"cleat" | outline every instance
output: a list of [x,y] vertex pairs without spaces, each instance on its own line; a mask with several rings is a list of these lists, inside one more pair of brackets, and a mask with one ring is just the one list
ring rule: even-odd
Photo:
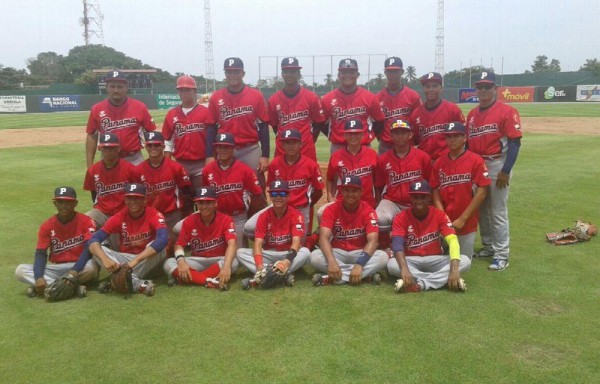
[[473,254],[473,258],[481,258],[492,257],[494,256],[494,252],[484,248],[478,251]]
[[395,284],[394,287],[395,291],[399,293],[408,292],[412,292],[417,293],[421,291],[422,289],[419,283],[417,282],[414,283],[408,286],[405,285],[403,279],[398,279]]
[[104,294],[109,292],[110,290],[110,285],[109,281],[105,281],[107,280],[100,282],[97,289],[99,293]]
[[283,283],[285,287],[293,287],[295,282],[295,278],[293,274],[288,274],[286,278]]
[[459,279],[458,290],[461,292],[465,292],[467,290],[467,286],[463,278],[461,278]]
[[246,278],[244,279],[243,279],[241,283],[243,291],[244,290],[248,290],[253,287],[257,287],[258,286],[258,282],[254,279]]
[[178,279],[172,276],[168,278],[167,282],[167,286],[169,287],[173,287],[178,285],[179,283]]
[[80,285],[77,289],[77,295],[80,299],[81,298],[87,297],[87,290],[86,286],[82,285]]
[[34,286],[32,285],[26,289],[26,295],[31,298],[33,298],[37,296],[37,292]]
[[387,248],[383,251],[385,252],[386,252],[386,253],[390,259],[394,258],[394,253],[391,248]]
[[317,273],[318,274],[314,274],[312,278],[312,282],[314,286],[319,286],[330,285],[332,281],[328,275],[325,275]]
[[508,261],[506,260],[494,259],[488,268],[491,271],[501,271],[506,269],[509,265]]
[[367,277],[365,280],[371,284],[374,285],[381,285],[383,279],[380,273],[376,273],[372,275]]
[[155,284],[150,280],[146,280],[140,285],[139,289],[139,293],[142,293],[149,297],[154,296],[156,292]]
[[222,287],[220,287],[218,278],[207,278],[206,280],[205,287],[207,288],[211,288],[218,289],[221,291],[226,291],[229,289],[227,284],[226,284]]

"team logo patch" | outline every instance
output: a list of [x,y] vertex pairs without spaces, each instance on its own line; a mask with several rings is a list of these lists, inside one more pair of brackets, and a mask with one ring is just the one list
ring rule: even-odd
[[165,224],[165,222],[164,218],[159,218],[158,222],[161,224]]
[[409,225],[407,229],[409,233],[410,232],[414,232],[414,229],[412,225]]
[[337,104],[337,98],[336,100],[335,98],[331,100],[331,105],[334,106]]
[[126,230],[127,228],[127,224],[124,222],[122,222],[122,227],[121,225],[122,230]]
[[197,228],[196,230],[195,228],[191,231],[191,235],[193,236],[197,236],[198,234]]
[[303,231],[303,227],[302,224],[296,224],[296,229],[299,231]]
[[218,101],[218,105],[220,106],[224,105],[224,101],[223,99],[219,99]]
[[228,231],[229,233],[234,234],[235,233],[235,229],[233,228],[229,228]]

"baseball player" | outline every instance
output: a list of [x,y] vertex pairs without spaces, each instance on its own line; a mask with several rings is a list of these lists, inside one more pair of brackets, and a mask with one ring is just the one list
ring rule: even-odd
[[245,164],[234,157],[235,140],[231,133],[218,133],[214,143],[217,155],[217,160],[206,165],[203,171],[202,179],[203,185],[215,188],[217,195],[217,210],[231,216],[234,222],[238,246],[244,246],[247,242],[244,238],[244,225],[248,218],[248,209],[246,203],[246,199],[249,194],[250,199],[249,206],[251,211],[250,216],[266,206],[258,180],[254,171]]
[[[325,118],[320,99],[316,94],[301,86],[300,81],[301,76],[299,62],[295,57],[285,57],[281,63],[282,76],[285,86],[268,99],[268,109],[271,125],[275,134],[280,130],[296,129],[302,134],[301,154],[317,162],[315,143],[320,132],[325,129]],[[284,150],[281,141],[277,135],[275,156],[284,155]]]
[[466,131],[464,126],[460,121],[447,124],[444,134],[449,152],[438,159],[434,164],[430,184],[433,189],[433,198],[434,206],[443,211],[448,215],[457,234],[461,252],[471,259],[472,255],[477,228],[479,207],[485,198],[490,181],[488,170],[482,158],[465,148],[466,138]]
[[501,271],[509,266],[509,247],[510,237],[509,232],[508,205],[509,183],[512,169],[518,156],[522,138],[520,117],[518,111],[512,107],[496,100],[495,74],[491,72],[482,72],[475,84],[476,93],[479,98],[479,106],[470,111],[467,118],[467,140],[469,149],[483,158],[488,169],[492,181],[486,197],[480,208],[480,233],[483,249],[476,253],[474,257],[494,257],[489,269],[493,271]]
[[205,164],[206,123],[208,112],[208,107],[197,103],[196,97],[197,87],[195,79],[190,76],[183,75],[177,79],[176,88],[182,104],[169,110],[165,118],[162,128],[162,134],[165,140],[165,156],[170,158],[172,156],[184,167],[195,190],[200,187],[202,170]]
[[[395,257],[389,260],[387,265],[390,275],[400,277],[395,286],[396,292],[417,292],[433,289],[438,289],[447,285],[450,290],[465,291],[466,285],[460,274],[467,271],[471,264],[471,259],[465,255],[461,255],[459,244],[456,235],[449,218],[443,211],[431,206],[431,189],[427,180],[413,182],[410,187],[411,208],[403,211],[394,218],[392,233],[392,247]],[[450,257],[443,255],[441,244],[442,237],[449,246]]]
[[360,284],[363,278],[371,277],[371,282],[379,285],[381,278],[377,271],[384,269],[389,256],[383,251],[377,250],[379,229],[377,216],[373,208],[361,200],[362,188],[361,178],[351,175],[344,177],[340,186],[342,196],[342,200],[338,201],[326,208],[320,224],[319,247],[311,253],[310,262],[317,271],[322,272],[314,275],[312,279],[313,284],[318,286],[336,283],[341,284],[345,283]]
[[[324,185],[320,169],[317,163],[310,158],[301,153],[302,142],[303,138],[300,132],[294,129],[279,130],[278,139],[284,150],[284,155],[275,157],[269,166],[268,177],[268,181],[270,184],[274,181],[279,180],[285,181],[289,187],[289,205],[299,211],[302,215],[305,223],[304,227],[307,232],[312,222],[312,218],[310,214],[311,208],[322,197]],[[265,208],[254,215],[247,221],[244,227],[244,232],[247,237],[254,238],[254,232],[259,215],[269,208]]]
[[[165,260],[165,254],[164,249],[168,242],[168,232],[163,215],[153,207],[147,205],[147,197],[145,185],[136,183],[125,186],[125,208],[107,220],[104,226],[96,232],[88,242],[89,253],[84,252],[72,269],[78,272],[92,255],[96,261],[110,273],[117,271],[122,263],[127,263],[132,272],[133,290],[151,297],[155,294],[155,284],[150,280],[144,280],[150,271]],[[110,249],[100,244],[114,233],[119,234],[120,243],[118,251]]]
[[[231,273],[237,271],[238,263],[235,257],[237,247],[235,230],[231,216],[216,211],[217,199],[217,191],[211,187],[201,187],[196,191],[195,204],[198,211],[185,218],[175,248],[175,257],[167,259],[163,265],[164,270],[168,277],[168,286],[180,284],[193,284],[202,285],[208,288],[219,288],[227,291]],[[189,247],[191,251],[191,256],[185,258],[184,247]]]
[[404,73],[402,60],[398,57],[389,57],[384,62],[384,71],[387,81],[386,88],[382,89],[377,95],[379,101],[385,117],[385,123],[382,130],[378,135],[379,143],[378,154],[381,155],[387,152],[393,145],[390,130],[392,124],[398,120],[408,120],[412,112],[418,108],[421,104],[421,99],[418,93],[403,84],[402,77]]
[[412,145],[413,131],[409,124],[402,120],[395,120],[390,127],[393,148],[379,157],[375,172],[375,192],[378,203],[376,212],[378,216],[381,232],[390,232],[393,219],[400,211],[410,207],[409,187],[412,182],[423,179],[429,179],[431,172],[431,161],[429,155]]
[[[44,297],[44,288],[70,271],[84,249],[87,241],[92,237],[96,227],[91,218],[75,210],[78,203],[75,190],[71,187],[62,186],[55,189],[53,202],[58,214],[51,217],[40,226],[38,233],[38,239],[33,264],[22,264],[17,267],[15,273],[17,280],[29,285],[26,292],[29,297]],[[97,271],[92,261],[88,261],[82,267],[79,274],[79,282],[84,283],[96,277]],[[47,264],[48,258],[52,264]],[[49,258],[47,252],[49,248]]]
[[146,106],[140,101],[127,97],[128,87],[128,81],[126,76],[122,71],[112,70],[106,74],[106,87],[108,98],[92,106],[89,117],[86,130],[86,160],[88,169],[93,165],[98,141],[98,135],[107,132],[114,132],[119,139],[121,146],[119,156],[136,165],[143,161],[141,150],[140,130],[154,131],[156,126]]
[[444,130],[449,123],[456,122],[464,124],[465,121],[463,113],[457,105],[442,98],[443,84],[443,78],[440,73],[430,72],[422,77],[420,81],[423,86],[425,97],[425,103],[416,108],[410,116],[409,122],[413,128],[414,134],[414,142],[422,150],[428,153],[434,162],[443,152],[447,150],[444,135]]
[[292,191],[285,180],[275,180],[270,183],[269,192],[273,205],[259,215],[257,223],[253,248],[240,248],[237,252],[237,257],[240,263],[246,267],[251,273],[256,273],[264,270],[265,264],[270,264],[282,260],[285,265],[285,269],[289,269],[292,274],[302,267],[309,259],[310,251],[301,245],[302,238],[305,232],[303,215],[296,209],[288,205]]
[[260,92],[245,85],[243,79],[245,74],[242,59],[235,57],[225,59],[224,65],[227,87],[214,92],[209,101],[207,124],[206,147],[207,163],[214,160],[212,144],[217,133],[217,124],[219,133],[231,133],[235,139],[235,158],[239,161],[244,163],[257,173],[264,187],[264,173],[267,169],[270,155],[270,143],[268,126],[269,116],[264,98]]
[[377,133],[382,131],[385,118],[378,99],[369,91],[357,85],[357,80],[359,76],[357,61],[349,58],[340,61],[338,71],[339,88],[328,93],[322,97],[322,105],[325,116],[328,120],[329,126],[325,131],[331,143],[329,152],[332,154],[346,146],[344,135],[345,122],[350,119],[360,120],[364,129],[361,143],[369,146]]

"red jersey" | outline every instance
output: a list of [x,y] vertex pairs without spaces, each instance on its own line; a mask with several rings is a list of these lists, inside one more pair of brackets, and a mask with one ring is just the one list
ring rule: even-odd
[[413,214],[411,209],[403,210],[394,218],[392,226],[392,236],[400,236],[404,237],[404,252],[406,256],[422,256],[443,255],[441,243],[442,238],[455,233],[450,220],[444,212],[430,205],[429,211],[425,219],[421,220],[417,219]]
[[113,216],[109,218],[101,229],[106,233],[110,235],[115,233],[119,235],[119,252],[134,254],[138,254],[142,252],[148,244],[155,240],[157,230],[161,228],[166,228],[165,220],[163,214],[152,207],[147,206],[143,215],[138,218],[131,217],[127,208],[125,208]]
[[229,240],[236,239],[235,228],[231,217],[220,212],[216,212],[214,220],[208,225],[204,224],[199,213],[195,213],[188,216],[184,221],[176,244],[185,247],[189,246],[191,249],[191,256],[198,257],[221,257],[225,255]]
[[415,143],[422,150],[428,153],[433,160],[438,159],[447,148],[444,134],[443,133],[448,124],[452,122],[456,122],[465,123],[465,119],[463,114],[459,107],[455,104],[446,100],[442,100],[435,108],[429,109],[423,104],[419,107],[411,114],[409,122],[413,130]]
[[202,176],[202,185],[210,186],[216,189],[217,195],[217,210],[231,216],[237,215],[246,211],[246,207],[244,199],[245,192],[255,195],[261,195],[262,191],[255,172],[245,164],[236,160],[226,170],[220,167],[217,160],[210,163],[203,169]]
[[[312,122],[321,123],[326,120],[320,100],[316,94],[301,86],[299,92],[292,97],[288,96],[281,90],[277,92],[269,98],[268,105],[268,110],[270,118],[270,123],[273,127],[277,127],[278,131],[290,129],[296,129],[302,134],[302,142],[301,153],[313,160],[317,161],[315,145],[313,139],[313,131]],[[276,138],[276,149],[275,156],[283,155],[284,153],[279,137]]]
[[363,249],[367,243],[367,235],[371,233],[379,233],[378,219],[374,209],[362,200],[357,210],[353,212],[349,212],[345,209],[341,200],[330,205],[325,209],[321,220],[320,227],[327,228],[332,231],[331,247],[350,251]]
[[[467,150],[457,158],[453,160],[447,155],[442,156],[434,163],[430,183],[431,188],[435,188],[439,189],[446,213],[452,221],[457,219],[465,210],[473,199],[473,185],[480,187],[490,186],[491,182],[486,165],[481,157],[468,150]],[[477,230],[478,218],[478,210],[465,222],[464,228],[456,230],[459,235],[468,234]]]
[[59,263],[76,262],[84,249],[88,240],[91,238],[95,230],[95,224],[91,218],[81,213],[76,212],[74,218],[64,225],[55,214],[41,225],[38,232],[38,241],[35,249],[46,250],[50,248],[49,260],[53,263]]
[[236,146],[245,146],[256,143],[259,139],[257,122],[269,122],[269,117],[264,98],[261,92],[245,85],[241,91],[237,93],[232,93],[226,88],[220,89],[213,93],[210,99],[208,108],[209,110],[206,122],[208,125],[219,124],[219,132],[230,132],[234,135]]
[[260,238],[264,240],[263,249],[268,250],[283,251],[291,249],[293,237],[304,237],[305,225],[303,217],[299,211],[289,205],[287,210],[281,218],[278,218],[275,213],[273,207],[271,207],[259,215],[256,226],[255,233],[255,238]]
[[467,132],[468,148],[475,153],[481,156],[494,156],[503,153],[507,150],[507,140],[522,137],[521,128],[520,116],[517,110],[510,106],[496,100],[492,105],[482,110],[479,106],[469,112],[467,119]]
[[281,156],[275,157],[269,165],[267,185],[276,180],[283,180],[287,182],[290,190],[290,196],[289,205],[296,208],[303,208],[309,204],[309,197],[313,189],[324,190],[324,184],[320,169],[316,162],[306,156],[301,155],[299,160],[290,165],[285,160],[285,156]]
[[411,183],[420,180],[429,180],[432,167],[429,155],[417,148],[411,147],[409,152],[405,156],[401,158],[391,149],[382,155],[378,160],[375,175],[375,186],[378,188],[383,188],[382,197],[402,206],[410,207],[409,188]]
[[173,140],[173,157],[178,160],[192,161],[199,160],[203,160],[206,158],[205,149],[205,134],[208,111],[207,107],[197,104],[192,110],[185,114],[181,105],[169,110],[165,118],[162,128],[162,133],[165,140],[169,141]]
[[181,198],[178,195],[177,188],[181,189],[185,187],[192,186],[186,171],[182,165],[171,159],[165,157],[162,162],[158,167],[153,167],[147,159],[137,166],[135,170],[137,180],[145,185],[147,192],[147,205],[155,208],[164,214],[170,213],[182,206]]
[[340,144],[345,144],[344,131],[344,127],[346,120],[353,119],[359,119],[365,128],[362,144],[368,144],[375,138],[369,119],[373,121],[384,121],[385,117],[382,111],[379,101],[375,95],[362,87],[358,87],[354,92],[347,94],[338,89],[332,91],[323,96],[322,101],[323,110],[326,118],[330,120],[329,139],[331,143]]
[[88,191],[94,191],[96,195],[93,205],[95,209],[99,210],[107,216],[112,216],[124,207],[124,189],[127,184],[135,181],[135,166],[125,160],[119,159],[116,165],[108,170],[102,160],[94,164],[87,170],[83,188]]
[[[346,148],[339,149],[338,151],[334,152],[329,161],[327,176],[326,180],[339,183],[341,179],[346,176],[353,175],[359,177],[362,183],[362,191],[361,200],[367,202],[371,207],[375,207],[376,204],[374,192],[374,184],[375,170],[377,163],[377,153],[372,148],[363,146],[359,152],[355,155],[351,154]],[[338,200],[341,200],[341,194],[337,194]]]
[[384,129],[380,137],[380,141],[392,146],[392,140],[390,131],[391,125],[394,121],[399,119],[407,121],[413,111],[417,109],[421,104],[421,99],[418,93],[405,85],[397,94],[391,94],[387,88],[382,89],[377,95],[377,97],[381,104],[385,119]]
[[132,152],[140,151],[141,147],[140,131],[142,128],[147,131],[154,131],[156,126],[144,103],[128,97],[122,105],[116,106],[106,99],[92,106],[89,117],[86,129],[86,133],[91,134],[101,134],[107,132],[112,132],[116,134],[119,139],[121,149],[119,154],[123,157]]

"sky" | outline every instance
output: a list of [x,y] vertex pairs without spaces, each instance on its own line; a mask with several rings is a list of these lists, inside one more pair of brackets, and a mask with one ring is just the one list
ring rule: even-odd
[[[299,57],[305,81],[323,83],[327,73],[336,73],[337,64],[344,56],[358,59],[362,82],[383,72],[383,62],[386,56],[399,56],[406,66],[414,66],[418,76],[435,70],[436,56],[437,0],[304,0],[292,2],[284,0],[212,0],[210,5],[214,63],[214,71],[218,80],[223,78],[223,61],[230,56],[241,57],[245,64],[246,82],[254,83],[260,78],[275,77],[279,61],[286,56]],[[589,58],[600,58],[600,41],[597,28],[600,11],[600,0],[444,0],[444,72],[482,64],[504,74],[521,73],[530,68],[537,55],[559,60],[563,71],[576,71]],[[93,37],[91,43],[104,44],[152,66],[170,71],[198,75],[206,74],[205,49],[204,0],[96,0],[103,15],[103,41]],[[66,56],[71,48],[84,44],[83,29],[79,22],[83,14],[82,0],[0,0],[0,65],[26,70],[26,60],[41,52],[52,51]]]

